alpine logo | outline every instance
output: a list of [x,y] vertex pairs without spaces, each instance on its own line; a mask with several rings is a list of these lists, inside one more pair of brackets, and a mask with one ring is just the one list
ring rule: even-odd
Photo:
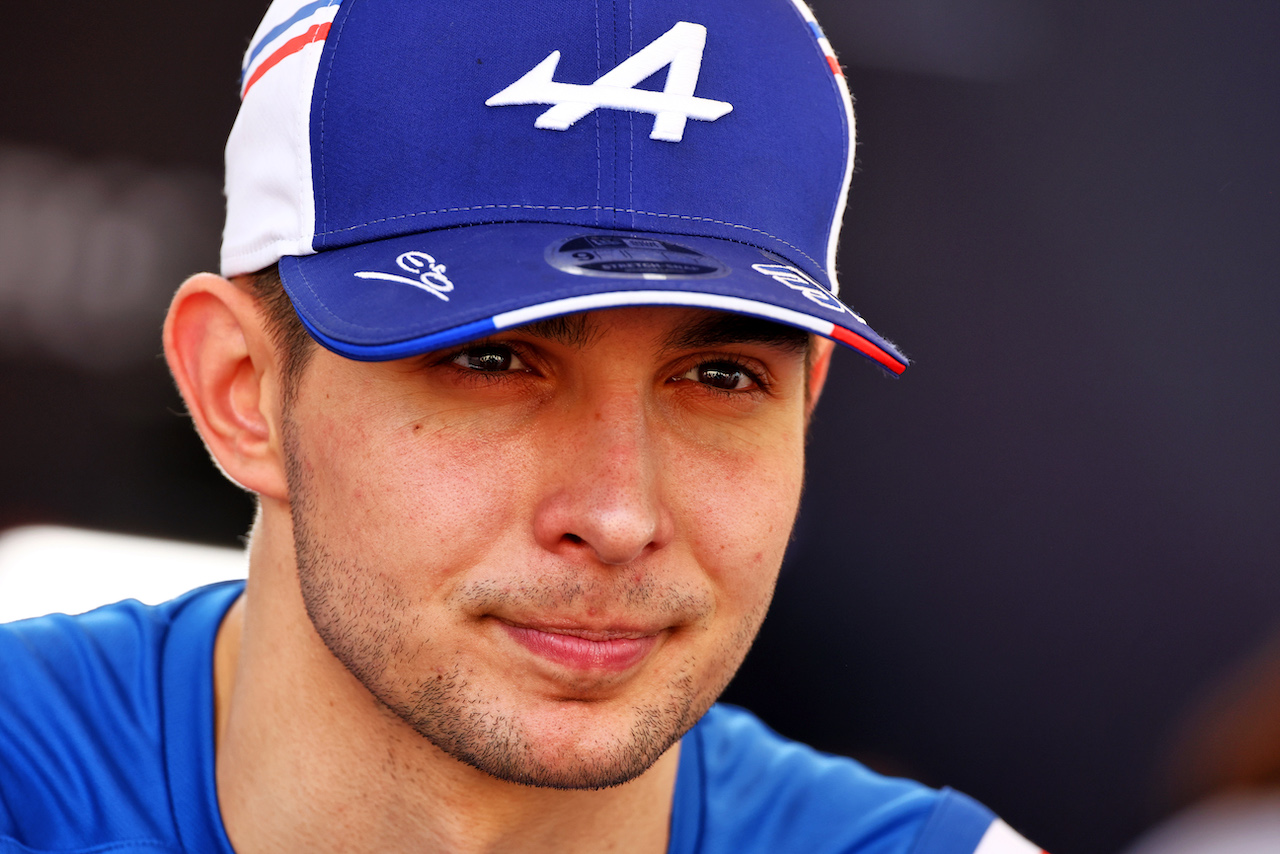
[[[596,109],[612,109],[648,113],[655,116],[650,139],[680,143],[688,119],[715,121],[732,110],[731,103],[695,97],[707,32],[705,26],[681,21],[664,34],[589,85],[564,83],[553,80],[561,54],[555,50],[544,60],[509,86],[486,100],[487,106],[547,104],[552,106],[535,120],[536,128],[565,131]],[[665,87],[661,92],[636,88],[639,84],[665,66],[669,66]]]
[[363,271],[354,273],[355,277],[402,283],[418,288],[444,301],[449,302],[448,293],[454,290],[454,284],[446,275],[446,265],[437,262],[433,256],[419,251],[404,252],[395,261],[401,269],[412,274],[417,274],[417,278],[412,279],[400,275],[375,271]]

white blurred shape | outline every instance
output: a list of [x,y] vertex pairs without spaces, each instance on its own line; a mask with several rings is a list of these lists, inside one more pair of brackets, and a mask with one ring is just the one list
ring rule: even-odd
[[57,612],[75,614],[130,597],[148,604],[159,604],[198,586],[224,580],[243,578],[247,575],[247,554],[241,550],[53,526],[32,526],[12,529],[0,535],[0,623]]
[[816,2],[811,3],[843,62],[854,64],[971,80],[990,81],[1015,77],[1036,65],[1048,49],[1053,24],[1045,0],[857,0]]
[[1195,806],[1173,817],[1140,838],[1125,854],[1275,854],[1280,851],[1280,788],[1224,795]]

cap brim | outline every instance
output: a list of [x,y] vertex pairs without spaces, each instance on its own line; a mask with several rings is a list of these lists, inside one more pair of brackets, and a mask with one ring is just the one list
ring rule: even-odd
[[508,223],[470,226],[406,235],[305,256],[280,259],[283,284],[305,326],[318,342],[344,357],[366,361],[391,360],[454,346],[505,329],[556,316],[608,308],[649,305],[698,307],[754,316],[804,329],[851,347],[896,376],[909,364],[899,351],[796,264],[752,246],[715,238],[551,224]]

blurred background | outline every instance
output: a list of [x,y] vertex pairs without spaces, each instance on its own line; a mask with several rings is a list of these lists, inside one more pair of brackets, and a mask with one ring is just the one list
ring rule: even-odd
[[[772,615],[730,694],[785,734],[978,797],[1054,854],[1119,851],[1189,796],[1176,748],[1203,709],[1280,626],[1280,442],[1280,356],[1274,343],[1280,312],[1280,5],[1271,0],[815,0],[857,100],[860,147],[840,258],[846,298],[916,362],[895,382],[843,352],[813,429],[809,486]],[[0,530],[44,522],[237,547],[251,517],[250,499],[219,478],[193,434],[159,356],[159,326],[171,290],[189,273],[216,267],[221,219],[221,148],[234,117],[239,59],[266,4],[261,0],[193,4],[145,0],[114,4],[50,0],[7,9],[0,130]]]

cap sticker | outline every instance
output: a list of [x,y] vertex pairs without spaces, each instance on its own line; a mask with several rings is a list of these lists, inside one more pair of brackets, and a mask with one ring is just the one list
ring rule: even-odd
[[669,241],[645,236],[621,234],[596,234],[576,236],[553,244],[546,250],[546,259],[551,266],[571,274],[610,278],[655,280],[723,277],[730,272],[730,268],[716,258],[686,246]]

